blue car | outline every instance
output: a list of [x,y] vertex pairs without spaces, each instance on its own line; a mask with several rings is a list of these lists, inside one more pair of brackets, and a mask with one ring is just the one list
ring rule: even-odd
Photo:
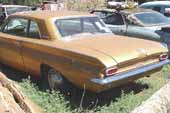
[[148,2],[144,3],[139,6],[141,8],[151,9],[157,11],[161,13],[165,16],[169,18],[170,18],[170,1],[151,1],[153,2]]

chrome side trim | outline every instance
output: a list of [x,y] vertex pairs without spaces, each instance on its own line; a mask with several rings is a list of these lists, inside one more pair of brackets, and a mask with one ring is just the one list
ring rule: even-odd
[[161,67],[167,64],[170,64],[170,60],[168,59],[166,60],[151,64],[141,67],[131,70],[127,72],[118,74],[110,77],[104,78],[106,79],[92,78],[90,81],[97,84],[103,85],[118,81],[131,77],[135,76],[139,76],[138,75],[148,71],[150,71],[157,68]]

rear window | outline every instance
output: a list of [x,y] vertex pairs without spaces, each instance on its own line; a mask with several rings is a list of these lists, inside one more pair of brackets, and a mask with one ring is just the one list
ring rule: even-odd
[[61,19],[56,19],[55,24],[55,25],[59,31],[62,37],[74,35],[76,35],[84,33],[92,33],[90,34],[99,33],[109,33],[107,32],[111,33],[110,29],[106,27],[104,23],[97,17],[77,17],[79,18],[75,18]]

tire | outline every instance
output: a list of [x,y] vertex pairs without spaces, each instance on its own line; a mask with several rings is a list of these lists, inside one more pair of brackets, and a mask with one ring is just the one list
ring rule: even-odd
[[50,89],[51,90],[58,90],[58,89],[63,92],[65,93],[66,91],[66,93],[70,92],[71,88],[71,84],[65,79],[61,73],[56,70],[52,68],[45,68],[47,69],[43,69],[42,74],[41,81],[41,85],[42,89],[46,90]]
[[52,90],[61,89],[64,84],[65,81],[61,73],[51,68],[51,69],[48,70],[47,75],[48,84],[50,89]]

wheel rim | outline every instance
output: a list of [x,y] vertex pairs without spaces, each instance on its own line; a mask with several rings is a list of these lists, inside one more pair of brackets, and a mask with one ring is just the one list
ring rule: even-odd
[[54,89],[59,88],[60,84],[61,85],[63,81],[62,75],[60,73],[53,69],[50,69],[48,72],[48,81],[50,89]]

